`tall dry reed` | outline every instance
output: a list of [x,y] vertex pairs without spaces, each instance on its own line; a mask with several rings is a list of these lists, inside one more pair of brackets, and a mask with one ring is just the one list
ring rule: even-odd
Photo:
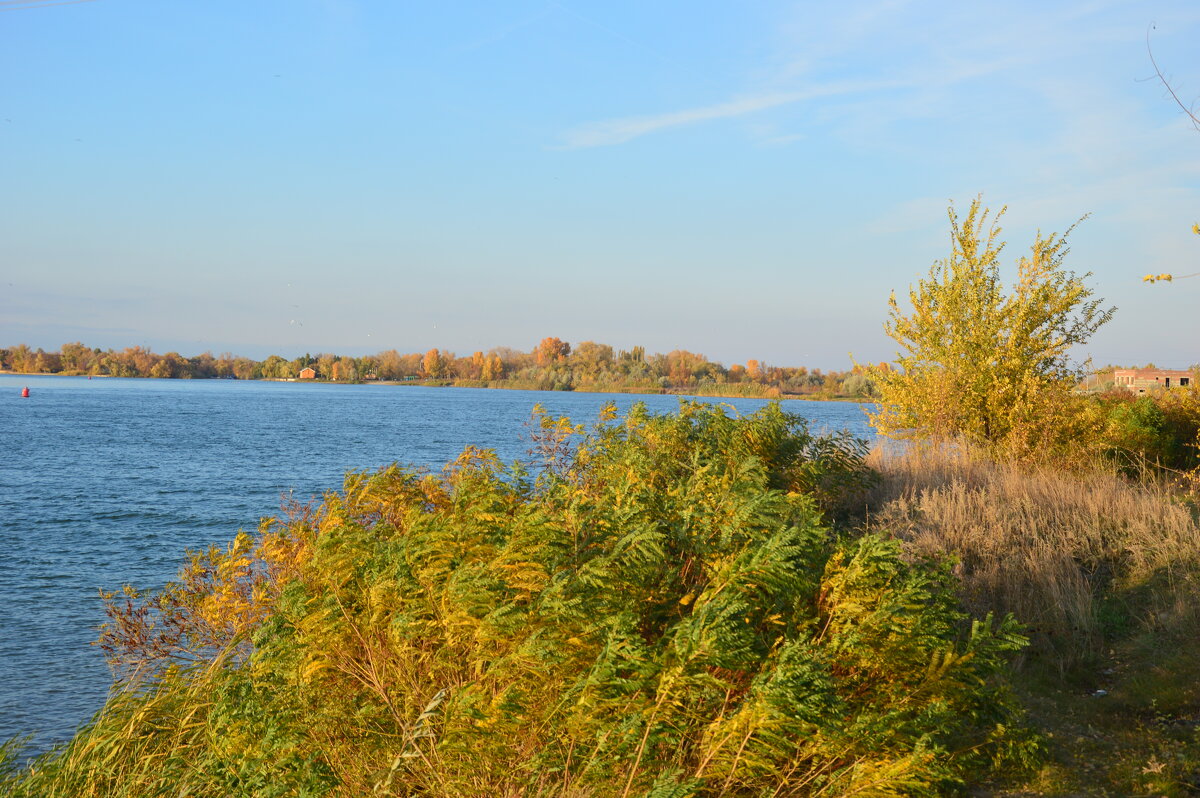
[[1048,656],[1063,669],[1101,653],[1119,635],[1158,630],[1196,621],[1200,604],[1200,528],[1194,506],[1153,478],[1134,482],[1098,465],[1069,470],[1000,462],[967,447],[927,446],[900,451],[876,449],[869,460],[882,476],[869,501],[871,527],[888,529],[918,555],[953,554],[964,600],[973,612],[1011,612],[1028,625],[1035,651]]

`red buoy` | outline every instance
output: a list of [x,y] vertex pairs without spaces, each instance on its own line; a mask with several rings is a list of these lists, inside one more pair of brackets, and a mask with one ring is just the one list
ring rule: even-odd
[[23,398],[27,398],[30,396],[30,392],[28,387],[24,387],[22,390],[21,395]]

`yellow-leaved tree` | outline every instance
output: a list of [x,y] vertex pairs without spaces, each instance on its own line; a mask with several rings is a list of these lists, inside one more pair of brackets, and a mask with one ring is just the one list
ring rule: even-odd
[[1029,255],[1018,260],[1016,282],[1007,292],[1000,278],[1000,221],[1006,210],[993,214],[976,198],[963,218],[950,206],[952,254],[932,267],[928,276],[908,291],[912,312],[903,311],[893,292],[886,331],[902,348],[895,363],[867,368],[881,399],[871,422],[881,433],[893,437],[938,437],[962,439],[1023,454],[1051,444],[1054,437],[1068,434],[1070,395],[1082,372],[1068,360],[1071,347],[1084,342],[1113,315],[1115,308],[1104,309],[1083,281],[1091,274],[1076,275],[1064,268],[1068,234],[1037,235]]

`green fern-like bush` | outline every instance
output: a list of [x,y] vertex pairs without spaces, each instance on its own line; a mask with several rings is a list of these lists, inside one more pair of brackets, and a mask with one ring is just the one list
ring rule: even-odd
[[3,778],[14,796],[366,796],[600,796],[901,795],[955,792],[964,778],[1029,755],[1000,677],[1008,655],[1024,644],[1011,620],[970,620],[955,607],[948,570],[932,562],[904,560],[895,543],[879,537],[838,539],[823,515],[869,481],[860,445],[846,438],[812,437],[801,420],[773,406],[742,419],[711,406],[683,402],[677,415],[652,415],[637,406],[621,420],[610,409],[591,431],[540,414],[534,421],[537,466],[504,466],[489,452],[469,449],[438,477],[396,467],[347,477],[344,491],[237,540],[226,550],[194,555],[177,582],[153,597],[113,596],[102,644],[127,681],[96,719],[68,745]]

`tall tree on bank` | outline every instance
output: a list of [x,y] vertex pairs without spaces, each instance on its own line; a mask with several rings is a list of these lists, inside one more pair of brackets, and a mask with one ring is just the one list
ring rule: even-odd
[[448,358],[436,348],[429,350],[422,359],[421,368],[421,375],[428,378],[436,378],[444,376],[446,370],[448,365]]
[[539,343],[535,351],[536,362],[538,366],[545,367],[566,361],[571,351],[570,344],[556,337],[546,337]]
[[903,348],[895,363],[867,369],[880,395],[879,409],[870,419],[881,433],[894,437],[922,436],[955,437],[1023,453],[1046,444],[1060,427],[1060,413],[1083,370],[1068,359],[1070,348],[1085,341],[1114,315],[1115,308],[1105,309],[1084,282],[1090,273],[1078,275],[1064,268],[1068,234],[1037,235],[1029,255],[1018,260],[1016,282],[1007,293],[1000,279],[1001,230],[999,223],[1006,209],[994,215],[976,198],[962,219],[952,206],[949,210],[952,250],[950,257],[935,264],[909,293],[912,313],[903,312],[893,292],[885,331]]

